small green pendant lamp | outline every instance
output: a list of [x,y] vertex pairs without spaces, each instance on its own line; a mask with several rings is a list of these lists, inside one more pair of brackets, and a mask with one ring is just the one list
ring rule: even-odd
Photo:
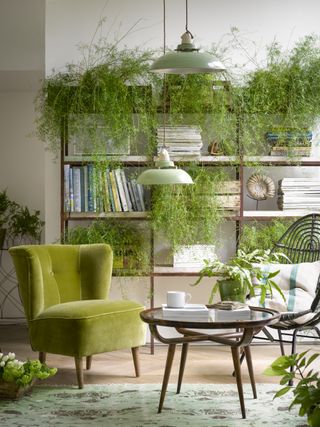
[[137,179],[137,184],[148,185],[162,185],[185,184],[193,184],[193,180],[187,172],[181,169],[178,169],[170,159],[169,154],[166,148],[162,148],[157,159],[155,161],[155,168],[146,170],[141,173]]
[[[161,57],[154,61],[149,71],[160,73],[169,74],[184,74],[207,73],[212,73],[226,71],[225,66],[219,61],[212,57],[209,53],[199,52],[199,48],[196,48],[192,42],[193,36],[188,29],[188,0],[186,0],[186,21],[185,32],[181,37],[181,44],[178,45],[176,50],[173,52],[164,53]],[[164,16],[164,47],[165,45],[165,0],[163,0]]]

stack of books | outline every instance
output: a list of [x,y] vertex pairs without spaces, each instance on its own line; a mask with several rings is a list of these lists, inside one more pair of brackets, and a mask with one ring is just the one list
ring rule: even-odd
[[213,321],[228,321],[245,320],[249,320],[251,317],[251,311],[248,305],[244,303],[227,301],[223,301],[213,305],[214,310],[210,310],[210,314]]
[[122,212],[145,211],[144,192],[142,185],[138,184],[135,179],[128,180],[123,169],[105,170],[98,168],[93,164],[89,164],[82,166],[72,166],[67,163],[64,167],[64,208],[65,212]]
[[210,315],[209,317],[210,311],[206,306],[202,304],[187,304],[181,308],[173,308],[169,307],[165,304],[163,304],[162,307],[163,314],[163,318],[169,320],[193,321],[210,321]]
[[170,157],[179,157],[181,156],[189,158],[192,157],[199,157],[201,153],[201,149],[203,145],[202,140],[200,127],[194,126],[180,125],[182,126],[173,126],[157,127],[157,149],[158,155],[163,147],[165,147],[170,155]]
[[306,157],[310,156],[311,152],[311,148],[312,132],[307,130],[303,131],[287,130],[276,130],[271,132],[267,132],[265,135],[267,141],[271,144],[270,156],[289,156]]
[[316,210],[320,209],[320,178],[285,178],[279,181],[278,200],[278,207],[282,210]]

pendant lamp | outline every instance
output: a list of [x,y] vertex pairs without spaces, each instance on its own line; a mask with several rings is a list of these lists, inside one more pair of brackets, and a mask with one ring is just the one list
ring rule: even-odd
[[[184,74],[207,73],[212,73],[226,71],[226,69],[223,64],[208,53],[198,51],[201,49],[195,47],[193,43],[193,35],[188,29],[188,0],[186,0],[186,19],[185,32],[181,37],[181,44],[179,44],[174,52],[168,52],[153,62],[151,66],[150,71],[158,73],[171,74]],[[164,22],[165,20],[165,0],[163,0],[164,8]],[[164,26],[164,41],[165,39],[165,24]]]
[[[165,144],[166,140],[165,136],[166,130],[166,86],[165,75],[164,73],[163,82],[164,87],[163,96],[163,145],[155,162],[155,168],[146,170],[141,173],[137,179],[137,184],[148,185],[163,185],[186,184],[193,184],[193,181],[190,175],[185,171],[176,167],[173,161],[172,162]],[[164,43],[163,47],[164,55],[165,57],[165,25],[166,19],[165,10],[165,0],[163,0],[164,21]]]

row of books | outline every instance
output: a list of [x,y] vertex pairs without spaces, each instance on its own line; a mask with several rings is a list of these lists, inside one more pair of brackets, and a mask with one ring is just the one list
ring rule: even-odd
[[201,130],[199,126],[194,126],[183,125],[179,126],[162,126],[157,128],[157,149],[158,155],[164,146],[172,157],[177,156],[191,157],[200,156],[201,149],[203,145],[202,140],[201,134]]
[[311,146],[307,147],[303,146],[299,147],[292,147],[278,146],[274,146],[271,148],[270,155],[273,156],[287,156],[306,157],[310,157],[311,153]]
[[82,166],[74,166],[67,164],[64,167],[64,208],[65,212],[122,212],[145,211],[144,194],[143,187],[137,183],[135,179],[128,179],[123,169],[117,169],[113,170],[97,168],[94,164],[89,164]]
[[285,147],[291,146],[294,147],[307,147],[311,145],[312,136],[313,136],[312,132],[308,130],[304,131],[297,131],[291,130],[293,131],[278,131],[266,132],[265,137],[270,144]]
[[278,200],[278,204],[279,208],[283,210],[287,210],[320,209],[320,178],[285,178],[279,181]]

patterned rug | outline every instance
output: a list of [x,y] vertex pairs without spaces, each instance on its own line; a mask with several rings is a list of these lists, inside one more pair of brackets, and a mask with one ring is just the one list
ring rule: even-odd
[[161,414],[157,414],[157,410],[160,393],[160,385],[112,384],[114,385],[87,385],[81,390],[71,387],[61,387],[35,386],[31,394],[16,401],[0,401],[0,427],[27,427],[50,426],[63,427],[92,426],[161,427],[197,427],[268,426],[302,427],[307,425],[305,418],[299,417],[295,408],[288,413],[288,408],[291,398],[291,394],[273,400],[274,393],[279,389],[279,385],[267,384],[257,384],[258,394],[258,399],[254,400],[249,385],[244,385],[247,419],[242,420],[237,391],[235,384],[222,385],[218,384],[183,384],[180,395],[175,394],[175,385],[169,385],[163,409]]

